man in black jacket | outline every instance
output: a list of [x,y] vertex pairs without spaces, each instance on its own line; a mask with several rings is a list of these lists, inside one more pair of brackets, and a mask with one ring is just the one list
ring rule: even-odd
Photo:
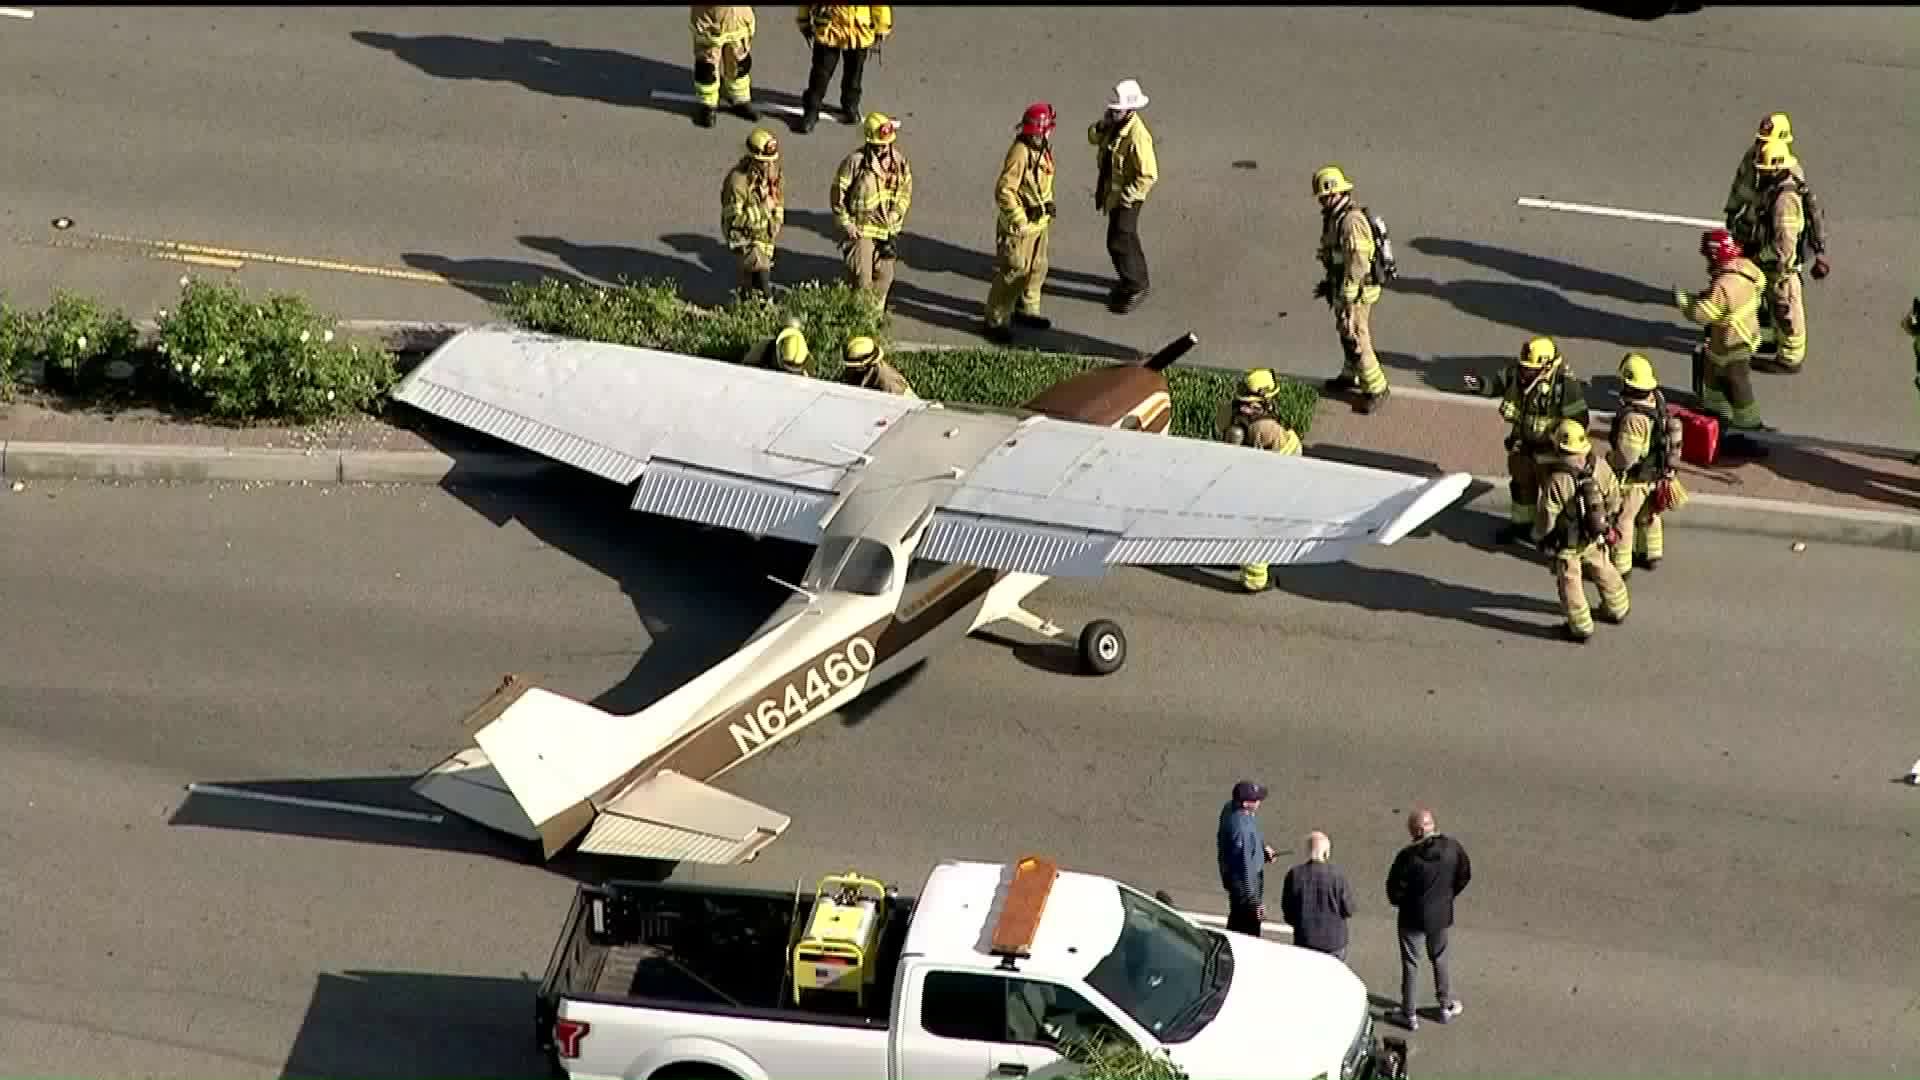
[[1401,1006],[1393,1020],[1409,1030],[1418,1030],[1418,1019],[1414,1006],[1418,953],[1423,943],[1432,968],[1441,1023],[1446,1023],[1462,1012],[1462,1004],[1452,996],[1446,952],[1448,931],[1454,921],[1454,900],[1467,886],[1472,875],[1468,853],[1458,841],[1438,833],[1432,812],[1422,806],[1411,813],[1406,824],[1413,842],[1398,852],[1385,883],[1388,901],[1398,909],[1398,936],[1402,971]]
[[1323,833],[1315,830],[1306,836],[1307,860],[1289,869],[1283,881],[1282,898],[1283,918],[1293,930],[1292,941],[1295,946],[1328,953],[1345,961],[1348,945],[1348,920],[1355,912],[1348,881],[1340,869],[1329,863],[1330,839]]

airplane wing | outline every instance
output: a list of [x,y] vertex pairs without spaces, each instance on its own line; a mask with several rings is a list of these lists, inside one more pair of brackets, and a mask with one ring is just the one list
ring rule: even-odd
[[1367,544],[1392,545],[1458,499],[1472,481],[1468,473],[1422,476],[1298,456],[1284,456],[1226,444],[1035,417],[1009,425],[1008,435],[950,486],[916,554],[924,558],[1048,576],[1097,576],[1113,565],[1230,565],[1250,562],[1305,563],[1339,561]]
[[572,339],[496,325],[465,329],[439,347],[397,385],[393,397],[408,405],[622,485],[639,481],[632,508],[720,527],[807,543],[819,541],[821,519],[847,470],[895,420],[930,403],[844,385],[667,352]]

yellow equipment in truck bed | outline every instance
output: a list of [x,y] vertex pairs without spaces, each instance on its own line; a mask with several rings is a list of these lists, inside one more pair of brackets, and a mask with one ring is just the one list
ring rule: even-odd
[[866,991],[875,979],[877,951],[886,917],[886,885],[852,872],[820,878],[807,930],[793,949],[794,1002],[800,1005],[803,992],[853,993],[857,1005],[864,1008]]

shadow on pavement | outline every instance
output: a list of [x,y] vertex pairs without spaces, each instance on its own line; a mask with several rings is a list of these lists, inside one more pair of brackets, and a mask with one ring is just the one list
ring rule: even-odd
[[1530,335],[1600,341],[1637,351],[1662,350],[1678,354],[1683,364],[1699,335],[1692,329],[1672,323],[1620,315],[1575,304],[1553,288],[1529,284],[1483,280],[1455,280],[1445,282],[1403,275],[1394,281],[1393,292],[1441,299],[1464,313],[1525,331]]
[[1420,237],[1411,241],[1410,246],[1425,255],[1460,260],[1517,278],[1546,285],[1564,292],[1575,292],[1606,297],[1630,303],[1671,306],[1671,292],[1625,277],[1531,254],[1455,239]]
[[1787,444],[1770,444],[1767,455],[1754,464],[1785,480],[1808,485],[1830,492],[1908,512],[1920,512],[1920,479],[1902,457],[1882,454],[1869,459],[1905,467],[1905,474],[1885,471]]
[[[1507,524],[1505,517],[1469,508],[1470,504],[1493,489],[1493,485],[1475,478],[1453,506],[1410,534],[1407,539],[1414,540],[1437,535],[1451,542],[1463,544],[1481,552],[1516,557],[1546,568],[1547,558],[1535,548],[1498,543],[1497,532]],[[1342,445],[1315,444],[1307,450],[1309,456],[1361,466],[1417,475],[1439,476],[1445,472],[1434,463],[1401,455]]]
[[[431,76],[442,79],[505,82],[551,96],[599,102],[620,107],[639,107],[692,117],[691,103],[654,98],[654,90],[690,96],[692,89],[691,67],[612,50],[563,46],[542,39],[508,38],[498,41],[454,35],[401,35],[362,30],[350,35],[361,44],[384,50]],[[798,95],[768,90],[755,83],[754,102],[799,107]]]
[[[442,816],[439,822],[378,817],[341,810],[262,801],[203,791],[190,792],[168,820],[169,826],[259,833],[473,855],[534,866],[577,881],[596,883],[619,877],[666,880],[678,864],[653,860],[613,859],[563,849],[551,862],[542,860],[538,847],[467,821],[415,795],[410,788],[418,774],[399,775],[297,779],[210,781],[214,785],[238,791]],[[431,751],[424,752],[419,771],[424,772],[443,756]]]
[[540,973],[519,979],[398,972],[347,971],[319,975],[307,1012],[279,1076],[284,1080],[414,1080],[421,1077],[506,1078],[551,1075],[533,1039],[534,1005]]
[[552,267],[524,261],[490,258],[459,259],[431,253],[407,252],[402,254],[402,261],[410,268],[436,273],[448,278],[454,287],[491,304],[504,300],[506,285],[512,283],[532,284],[551,279],[582,285],[591,284],[588,280]]
[[1467,388],[1462,376],[1470,372],[1479,374],[1482,378],[1490,379],[1506,366],[1511,357],[1490,355],[1457,355],[1423,358],[1413,354],[1378,350],[1377,356],[1382,366],[1390,372],[1405,372],[1414,374],[1429,388],[1471,398],[1479,395]]

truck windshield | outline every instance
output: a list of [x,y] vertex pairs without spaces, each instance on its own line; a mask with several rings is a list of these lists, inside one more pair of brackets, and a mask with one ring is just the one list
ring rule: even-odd
[[1181,1042],[1194,1036],[1213,1017],[1231,979],[1231,953],[1223,937],[1208,933],[1162,905],[1124,887],[1118,887],[1124,918],[1115,948],[1089,972],[1086,982],[1162,1042]]

